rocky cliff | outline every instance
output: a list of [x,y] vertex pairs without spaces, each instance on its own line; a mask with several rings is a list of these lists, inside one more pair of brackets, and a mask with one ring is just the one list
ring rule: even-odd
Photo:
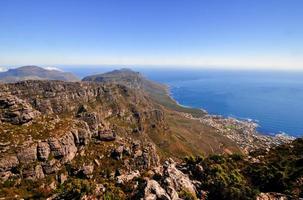
[[[0,193],[5,194],[20,194],[23,190],[21,186],[29,188],[28,181],[40,182],[41,186],[30,192],[29,196],[37,192],[48,196],[64,182],[72,184],[76,181],[91,180],[100,184],[104,182],[113,183],[110,187],[117,188],[116,183],[109,180],[115,179],[120,184],[125,183],[160,166],[160,161],[170,155],[176,157],[187,152],[192,153],[198,152],[191,149],[187,143],[192,138],[175,140],[175,127],[171,122],[174,114],[151,100],[144,91],[131,89],[123,85],[80,82],[70,83],[58,81],[25,81],[12,84],[0,84],[0,149],[1,153],[0,160],[0,174],[3,183],[11,186],[9,191],[4,188]],[[213,140],[214,145],[212,149],[219,153],[224,152],[226,147],[239,151],[227,138],[221,138],[221,141]],[[209,146],[205,149],[206,153],[210,151]],[[173,147],[176,141],[178,146]],[[102,190],[97,194],[102,195]],[[127,194],[131,196],[138,194]],[[172,137],[172,141],[167,140]]]
[[[181,113],[153,100],[148,92],[140,88],[131,88],[123,84],[90,82],[34,81],[25,81],[11,84],[0,84],[0,198],[49,199],[185,199],[235,199],[251,199],[256,198],[259,189],[263,192],[271,192],[268,185],[259,187],[260,183],[250,182],[256,172],[251,170],[257,170],[259,174],[266,173],[261,164],[259,168],[251,168],[256,162],[267,163],[263,158],[258,152],[242,158],[241,151],[235,143],[210,126],[204,125],[198,121],[186,117]],[[300,195],[302,174],[299,167],[295,172],[297,176],[294,183],[290,178],[283,180],[285,185],[293,184],[296,190],[291,190],[296,197]],[[295,165],[301,162],[298,152],[293,152],[293,159],[285,169]],[[276,194],[262,193],[259,199],[273,196]],[[269,162],[271,166],[282,166],[277,161]],[[279,153],[269,151],[268,158]],[[281,192],[289,191],[281,186]],[[293,144],[300,148],[301,142]],[[280,172],[275,173],[273,177],[278,177]],[[213,156],[204,157],[211,154],[221,154]]]

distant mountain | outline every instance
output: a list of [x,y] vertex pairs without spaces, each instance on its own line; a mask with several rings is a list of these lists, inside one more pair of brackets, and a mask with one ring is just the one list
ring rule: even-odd
[[121,84],[133,89],[142,89],[149,94],[150,97],[155,101],[171,109],[181,112],[189,113],[195,116],[202,116],[206,113],[203,111],[198,109],[183,107],[177,104],[177,102],[172,99],[169,95],[168,86],[149,80],[141,74],[130,69],[124,69],[116,70],[102,74],[92,75],[93,76],[88,76],[82,79],[82,81],[89,81],[107,83],[116,83]]
[[0,72],[4,72],[8,70],[4,67],[0,66]]
[[123,68],[125,69],[116,70],[102,74],[92,75],[93,76],[88,76],[82,79],[82,81],[88,81],[101,82],[106,83],[106,82],[122,84],[128,86],[129,88],[136,89],[143,89],[148,92],[153,93],[157,92],[157,93],[161,92],[166,91],[166,86],[151,81],[147,79],[141,74],[138,72],[132,71],[131,69],[127,69]]
[[41,67],[35,66],[25,66],[17,68],[11,69],[10,69],[4,72],[0,72],[0,82],[9,82],[7,83],[28,80],[59,80],[72,82],[76,81],[80,80],[74,75],[72,73],[64,72],[57,70],[52,69],[52,70],[45,69]]

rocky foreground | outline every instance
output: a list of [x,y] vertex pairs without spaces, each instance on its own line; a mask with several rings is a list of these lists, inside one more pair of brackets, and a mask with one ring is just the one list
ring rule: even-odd
[[[252,138],[252,142],[261,141],[248,131],[255,128],[237,121],[212,117],[194,118],[187,116],[186,120],[174,112],[152,101],[144,91],[131,89],[122,85],[109,83],[105,84],[83,82],[69,83],[57,81],[26,81],[13,84],[0,84],[0,199],[148,199],[164,199],[168,200],[189,199],[275,199],[278,194],[284,200],[292,196],[297,197],[302,195],[302,178],[300,150],[302,141],[292,144],[297,148],[281,147],[286,154],[291,156],[285,169],[294,168],[282,173],[288,178],[278,179],[281,169],[277,167],[283,159],[269,160],[266,155],[284,155],[271,149],[264,154],[254,153],[253,159],[241,155],[237,148],[226,148],[233,140],[240,144],[246,139]],[[207,127],[194,134],[199,143],[203,143],[202,136],[206,134],[210,135],[207,143],[216,155],[204,156],[189,151],[194,144],[185,136],[188,132],[174,136],[176,132],[191,128],[199,120]],[[186,158],[175,156],[179,153],[189,152]],[[270,180],[263,174],[272,174]],[[249,140],[242,148],[251,145]],[[277,189],[286,195],[276,193]],[[171,144],[165,139],[172,138]],[[240,130],[245,136],[240,137]]]

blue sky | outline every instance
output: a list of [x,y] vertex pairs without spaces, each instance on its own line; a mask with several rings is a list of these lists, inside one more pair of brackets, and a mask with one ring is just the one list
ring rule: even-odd
[[303,0],[297,0],[53,0],[49,1],[37,0],[0,0],[0,65],[14,65],[37,64],[49,65],[64,64],[94,64],[153,65],[190,65],[198,67],[208,66],[246,68],[303,69]]

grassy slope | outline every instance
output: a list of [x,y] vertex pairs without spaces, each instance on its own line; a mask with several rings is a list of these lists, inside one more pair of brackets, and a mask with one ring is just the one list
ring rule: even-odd
[[84,78],[85,81],[110,82],[118,83],[136,89],[140,88],[144,90],[153,101],[155,105],[165,111],[166,122],[167,122],[170,130],[155,130],[149,132],[149,136],[158,147],[161,153],[166,156],[182,157],[188,155],[192,155],[207,154],[229,152],[240,152],[240,150],[234,142],[227,138],[217,133],[215,129],[202,124],[200,122],[186,118],[179,113],[181,112],[188,113],[196,117],[202,117],[206,113],[199,109],[185,107],[181,106],[169,96],[168,87],[164,85],[149,80],[137,73],[127,69],[125,70],[117,70],[107,73]]
[[170,110],[166,110],[165,118],[170,130],[163,132],[159,131],[155,132],[150,132],[149,136],[154,143],[158,146],[160,151],[164,157],[171,156],[180,158],[191,155],[206,155],[218,153],[235,152],[240,152],[240,150],[235,143],[219,134],[212,128],[204,125],[197,121],[186,118],[182,116],[177,112]]
[[173,99],[169,96],[168,89],[164,88],[164,85],[160,92],[153,92],[149,93],[151,98],[158,103],[166,107],[175,111],[187,113],[191,114],[195,117],[200,117],[206,114],[202,111],[202,110],[194,108],[186,107],[180,105]]

